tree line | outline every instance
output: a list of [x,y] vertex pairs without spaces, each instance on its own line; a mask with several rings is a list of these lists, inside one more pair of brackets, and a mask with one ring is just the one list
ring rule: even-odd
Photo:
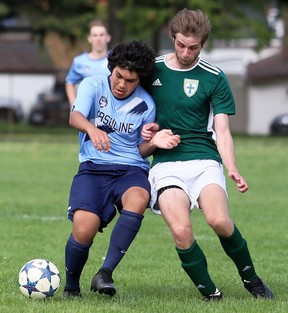
[[[256,40],[255,49],[265,46],[274,35],[273,31],[267,22],[267,11],[272,4],[286,10],[285,0],[272,1],[266,0],[188,0],[67,0],[32,0],[28,1],[14,0],[0,0],[0,21],[13,16],[25,16],[30,22],[31,31],[41,39],[51,32],[56,32],[59,36],[67,38],[72,43],[82,38],[86,40],[87,30],[87,23],[96,17],[106,20],[110,27],[113,43],[133,38],[143,39],[151,44],[157,52],[159,48],[159,32],[176,12],[184,8],[199,9],[209,16],[212,26],[212,31],[210,39],[210,44],[216,39],[226,40],[252,38]],[[1,26],[3,32],[3,22]]]

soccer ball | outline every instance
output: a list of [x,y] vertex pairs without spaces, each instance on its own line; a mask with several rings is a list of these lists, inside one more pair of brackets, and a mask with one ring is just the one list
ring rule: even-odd
[[28,298],[39,299],[51,298],[58,290],[60,286],[61,280],[60,276],[59,271],[55,265],[51,262],[47,260],[43,259],[35,259],[28,262],[22,267],[20,271],[18,280],[21,293]]

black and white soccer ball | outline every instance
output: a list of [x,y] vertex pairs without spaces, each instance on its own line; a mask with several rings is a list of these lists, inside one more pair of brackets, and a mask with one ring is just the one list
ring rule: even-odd
[[61,283],[61,279],[59,271],[57,267],[53,263],[48,260],[42,259],[33,259],[25,264],[20,270],[18,279],[19,285],[20,290],[23,295],[29,298],[38,299],[42,299],[51,298],[57,292],[59,288]]

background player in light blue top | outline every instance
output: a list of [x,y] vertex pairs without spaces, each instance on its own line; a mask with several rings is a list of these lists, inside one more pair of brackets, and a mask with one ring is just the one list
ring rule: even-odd
[[88,28],[88,36],[87,40],[91,46],[90,52],[85,52],[79,55],[74,58],[68,73],[66,77],[66,93],[71,107],[75,101],[76,95],[76,90],[79,83],[85,78],[94,75],[106,75],[110,74],[109,70],[107,66],[107,61],[108,45],[111,40],[111,37],[108,30],[108,26],[104,22],[100,20],[94,20],[89,23]]
[[101,268],[91,280],[91,290],[110,295],[114,295],[116,291],[112,277],[112,273],[123,257],[137,234],[150,198],[150,185],[148,179],[149,164],[147,157],[156,147],[171,149],[179,144],[179,136],[175,136],[167,129],[157,133],[150,142],[141,140],[141,133],[143,125],[155,120],[155,107],[153,99],[140,85],[142,79],[153,72],[155,59],[154,52],[145,44],[140,41],[134,41],[127,43],[118,44],[108,55],[108,65],[111,72],[110,76],[96,76],[85,78],[80,84],[76,99],[70,114],[70,125],[80,131],[80,163],[79,170],[72,183],[70,194],[68,213],[68,218],[73,220],[72,233],[67,241],[65,254],[66,280],[63,296],[68,297],[80,297],[80,275],[87,260],[89,251],[97,231],[101,232],[115,216],[117,207],[120,214],[111,235],[109,248],[104,262]]

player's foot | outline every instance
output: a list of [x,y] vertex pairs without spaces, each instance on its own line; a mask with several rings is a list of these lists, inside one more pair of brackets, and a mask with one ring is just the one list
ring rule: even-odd
[[221,291],[219,291],[216,287],[216,291],[212,294],[208,295],[204,297],[204,301],[218,301],[222,299],[223,295]]
[[109,269],[101,268],[95,275],[92,279],[91,284],[91,291],[97,292],[97,291],[101,294],[103,293],[107,295],[113,296],[116,292],[116,289],[113,283],[114,283],[113,279],[112,278],[112,273]]
[[77,290],[66,290],[64,289],[62,296],[65,298],[75,298],[79,297],[80,298],[82,297],[79,289]]
[[246,280],[243,281],[244,285],[245,288],[256,298],[261,298],[274,299],[274,295],[270,289],[265,285],[261,279],[257,276],[254,280],[250,281],[246,281]]

